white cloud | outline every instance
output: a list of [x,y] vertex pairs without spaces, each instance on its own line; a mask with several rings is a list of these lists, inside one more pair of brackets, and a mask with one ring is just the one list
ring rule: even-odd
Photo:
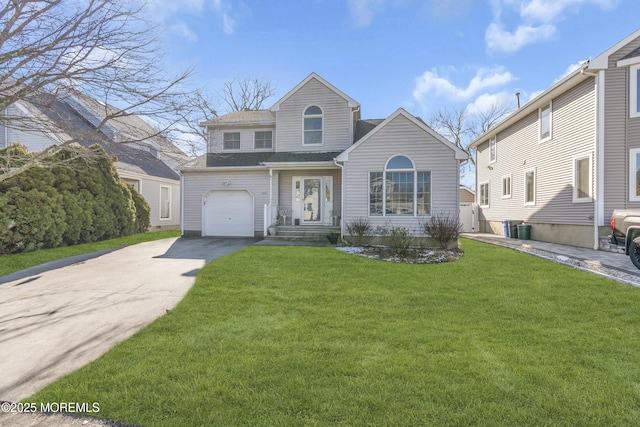
[[223,16],[223,30],[225,34],[230,35],[234,33],[234,28],[236,21],[236,20],[226,13],[224,13]]
[[535,20],[541,22],[551,22],[561,16],[565,10],[572,7],[576,8],[584,4],[593,4],[605,10],[611,9],[617,4],[618,0],[532,0],[524,3],[521,7],[521,16],[526,19]]
[[[527,45],[547,40],[553,37],[556,31],[556,24],[565,17],[568,11],[576,11],[583,5],[594,5],[604,10],[610,10],[618,4],[619,0],[492,0],[493,20],[486,30],[485,37],[488,49],[492,51],[515,52]],[[514,13],[519,21],[512,24],[503,17]],[[512,31],[507,28],[517,28]]]
[[490,24],[485,33],[485,39],[489,50],[494,51],[514,52],[520,50],[524,45],[535,43],[546,40],[552,37],[555,32],[556,27],[552,25],[532,26],[520,26],[513,32],[506,31],[500,24],[494,22]]
[[554,80],[554,84],[555,83],[561,80],[582,66],[586,61],[582,61],[575,63],[568,66],[563,74]]
[[467,105],[466,110],[469,115],[474,115],[483,113],[489,111],[496,106],[516,105],[516,94],[510,92],[502,91],[494,94],[486,93],[482,94],[471,103]]
[[439,76],[436,70],[426,71],[416,80],[416,84],[413,91],[413,95],[416,100],[421,101],[428,95],[444,96],[450,98],[455,101],[466,101],[487,88],[503,86],[511,82],[515,79],[513,75],[501,67],[495,67],[490,69],[486,68],[482,68],[478,69],[475,75],[466,87],[457,87],[447,79]]
[[198,38],[197,34],[191,30],[187,24],[183,21],[179,21],[169,27],[169,31],[173,33],[181,36],[185,39],[190,42],[197,42]]
[[348,4],[351,15],[356,25],[360,27],[366,27],[370,25],[374,17],[374,13],[378,7],[382,5],[382,0],[348,0]]

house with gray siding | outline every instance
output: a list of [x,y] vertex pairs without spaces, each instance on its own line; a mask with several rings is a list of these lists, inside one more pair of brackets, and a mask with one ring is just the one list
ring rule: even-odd
[[203,123],[208,132],[208,153],[182,169],[183,234],[189,236],[260,236],[295,232],[302,236],[314,229],[326,234],[332,232],[345,234],[345,225],[358,218],[366,218],[373,227],[390,225],[405,227],[420,236],[420,225],[435,212],[445,212],[457,217],[459,206],[459,170],[461,162],[467,159],[466,154],[404,109],[399,109],[385,119],[361,120],[361,104],[313,72],[267,110],[234,112]]
[[503,235],[503,220],[530,223],[532,239],[598,249],[606,243],[612,211],[618,208],[640,208],[640,85],[640,29],[590,60],[534,98],[470,144],[476,151],[476,201],[480,207],[480,231]]
[[[175,169],[171,167],[176,159],[188,159],[185,155],[168,141],[159,142],[160,136],[148,126],[136,126],[142,119],[127,117],[127,121],[136,132],[150,136],[144,145],[117,142],[123,140],[117,128],[108,123],[99,130],[92,121],[87,118],[87,111],[79,108],[80,104],[71,102],[69,97],[55,99],[47,94],[40,94],[30,100],[20,100],[8,107],[4,114],[8,119],[5,126],[0,125],[0,149],[15,144],[21,144],[31,151],[37,151],[72,140],[77,140],[79,145],[88,146],[98,143],[103,146],[106,152],[115,157],[114,165],[121,179],[130,185],[144,197],[150,207],[150,229],[179,229],[181,220],[180,177]],[[158,154],[161,149],[171,152],[171,161],[168,165]],[[91,118],[99,123],[103,120],[96,116]],[[85,102],[89,97],[82,95]],[[158,144],[155,150],[152,144]],[[98,106],[98,101],[92,100]]]

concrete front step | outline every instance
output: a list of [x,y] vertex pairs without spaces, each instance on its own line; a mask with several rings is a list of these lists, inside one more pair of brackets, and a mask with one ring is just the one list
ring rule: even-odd
[[273,240],[302,240],[325,241],[327,240],[327,235],[332,234],[340,234],[340,227],[316,226],[279,226],[275,228],[276,234],[267,236],[266,239]]

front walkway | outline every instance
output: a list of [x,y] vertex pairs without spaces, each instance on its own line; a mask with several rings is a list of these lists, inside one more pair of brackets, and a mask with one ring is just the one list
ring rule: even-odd
[[538,241],[513,239],[487,233],[463,233],[462,237],[510,248],[537,256],[610,278],[617,281],[640,288],[640,271],[631,262],[628,256],[622,254],[595,250],[591,249],[559,244]]

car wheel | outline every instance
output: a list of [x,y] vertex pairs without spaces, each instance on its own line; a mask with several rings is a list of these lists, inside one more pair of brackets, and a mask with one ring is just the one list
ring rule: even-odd
[[632,262],[636,268],[640,269],[640,237],[636,237],[630,244],[629,251],[629,256]]

